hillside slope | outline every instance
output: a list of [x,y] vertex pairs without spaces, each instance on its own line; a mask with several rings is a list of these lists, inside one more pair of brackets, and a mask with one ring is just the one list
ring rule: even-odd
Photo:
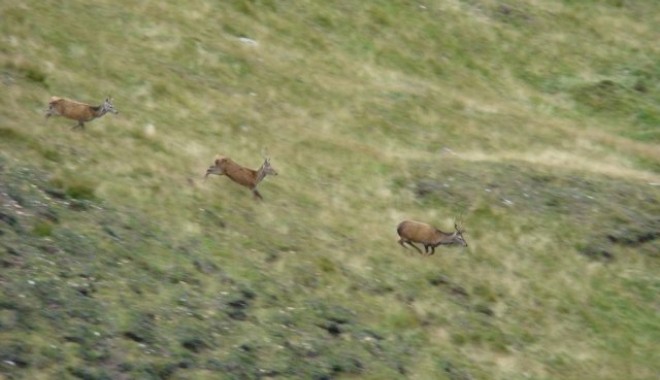
[[[602,1],[448,1],[296,2],[240,0],[198,2],[36,2],[0,4],[0,276],[0,379],[215,379],[219,378],[382,379],[648,379],[660,372],[660,262],[660,48],[660,6],[650,2]],[[429,258],[397,245],[396,224],[406,218],[422,220],[448,231],[459,218],[467,226],[469,248],[441,247]],[[249,191],[223,177],[202,178],[217,153],[255,169],[267,154],[280,175],[266,178],[259,188],[265,201],[254,202]],[[49,97],[55,95],[97,104],[110,95],[120,113],[88,122],[84,131],[72,130],[73,120],[42,117]]]

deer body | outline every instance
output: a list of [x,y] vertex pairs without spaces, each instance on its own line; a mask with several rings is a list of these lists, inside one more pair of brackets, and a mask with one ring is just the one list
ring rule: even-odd
[[109,112],[116,114],[119,113],[112,104],[110,98],[106,98],[104,102],[99,106],[95,106],[60,97],[54,96],[50,99],[48,108],[45,115],[47,119],[51,116],[62,116],[79,122],[72,128],[84,128],[84,123],[91,121],[104,115]]
[[400,238],[398,243],[404,247],[407,244],[413,247],[422,255],[422,251],[413,243],[418,243],[424,246],[424,253],[428,255],[433,255],[436,247],[440,245],[460,244],[466,248],[467,244],[462,235],[464,231],[455,222],[455,227],[456,231],[452,233],[446,233],[428,224],[421,222],[409,220],[405,220],[398,225],[397,232]]
[[217,156],[213,164],[207,169],[205,178],[212,174],[221,175],[225,175],[235,182],[250,189],[252,192],[255,198],[262,199],[263,198],[257,189],[258,184],[264,179],[266,175],[278,175],[277,171],[270,165],[270,160],[266,158],[260,168],[255,170],[244,167],[233,161],[231,158],[223,156]]

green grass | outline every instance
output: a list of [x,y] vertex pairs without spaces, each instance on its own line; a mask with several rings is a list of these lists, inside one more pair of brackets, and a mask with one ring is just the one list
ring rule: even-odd
[[[657,351],[660,253],[659,53],[656,42],[660,8],[652,2],[598,1],[464,1],[424,3],[397,1],[348,2],[201,1],[179,2],[34,2],[0,5],[0,263],[0,378],[171,379],[262,378],[339,379],[652,379],[660,370]],[[448,231],[462,217],[469,248],[439,247],[434,257],[423,257],[396,244],[396,224],[406,217],[426,221]],[[202,177],[217,153],[255,169],[267,153],[280,174],[260,184],[264,202],[254,202],[249,191],[220,176]],[[43,117],[49,96],[57,95],[97,104],[110,95],[120,113],[89,122],[84,131],[72,131],[73,120]]]

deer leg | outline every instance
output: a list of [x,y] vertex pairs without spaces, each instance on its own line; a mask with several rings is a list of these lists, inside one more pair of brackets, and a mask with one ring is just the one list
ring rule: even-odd
[[263,198],[259,192],[258,192],[256,188],[253,188],[252,191],[254,195],[255,199],[262,200],[263,200]]
[[407,243],[414,248],[421,254],[423,254],[421,250],[413,243],[409,241]]
[[78,121],[78,123],[73,126],[72,129],[84,129],[84,123],[82,121]]
[[399,242],[399,244],[405,248],[407,247],[405,245],[406,243],[414,248],[421,254],[423,254],[421,250],[411,242],[409,241],[405,241],[402,239],[400,239]]

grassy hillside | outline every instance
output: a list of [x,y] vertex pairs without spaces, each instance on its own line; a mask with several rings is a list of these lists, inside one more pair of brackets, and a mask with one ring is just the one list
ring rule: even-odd
[[[660,50],[660,6],[651,1],[454,0],[429,2],[387,1],[198,1],[183,2],[79,1],[2,2],[0,6],[0,380],[9,379],[603,379],[650,379],[660,373]],[[440,247],[431,258],[397,245],[396,224],[405,218],[418,219],[449,231],[457,217],[466,225],[468,248]],[[267,153],[280,176],[267,178],[259,187],[265,201],[255,202],[248,191],[223,177],[202,178],[217,153],[255,169]],[[55,95],[97,104],[110,95],[120,113],[91,121],[84,131],[72,130],[73,120],[43,117],[49,97]]]

